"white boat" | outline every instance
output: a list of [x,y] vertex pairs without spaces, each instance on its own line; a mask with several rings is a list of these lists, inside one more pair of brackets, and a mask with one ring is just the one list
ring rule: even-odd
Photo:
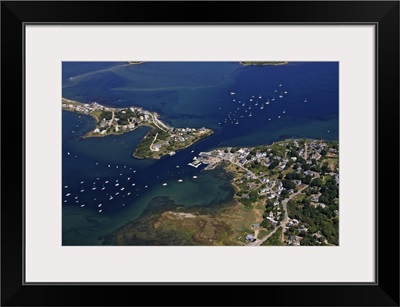
[[105,183],[108,183],[110,181],[105,181]]
[[71,195],[71,193],[68,193],[65,195],[66,197]]
[[307,98],[303,101],[306,103],[307,102]]
[[102,211],[102,209],[101,209],[97,212],[101,213]]
[[115,195],[119,195],[119,192],[116,192]]
[[98,207],[101,207],[102,205],[103,204],[99,204]]
[[149,186],[147,185],[144,187],[147,188]]
[[285,91],[284,90],[284,94],[287,94],[289,92]]
[[84,192],[84,189],[81,189],[80,192]]
[[260,93],[259,99],[263,98],[262,97]]
[[70,155],[70,152],[67,152],[68,155]]
[[179,179],[178,182],[183,182],[183,180],[181,179]]
[[285,113],[286,111],[284,109],[282,113]]
[[196,177],[198,176],[193,176],[194,179],[198,178]]
[[250,114],[247,116],[251,117],[252,115],[251,111]]
[[260,108],[260,109],[264,109],[264,105],[262,104]]
[[119,183],[116,183],[115,186],[119,186]]
[[132,186],[135,186],[135,183],[133,183]]
[[82,204],[81,207],[84,207],[86,205]]
[[281,85],[283,84],[279,84],[279,87],[283,86]]
[[92,190],[96,190],[96,187],[93,187]]
[[281,118],[281,116],[278,116],[278,118]]
[[275,97],[274,96],[271,100],[271,101],[275,101]]
[[64,186],[64,188],[68,188],[68,186]]
[[272,118],[268,118],[269,122],[271,119]]
[[123,191],[125,188],[123,187],[119,190]]
[[279,98],[282,98],[283,96],[282,92],[279,96]]
[[103,186],[101,190],[105,190],[105,187],[103,183]]
[[253,101],[253,99],[251,99],[248,101]]
[[110,196],[109,200],[112,200],[113,198],[114,197]]
[[129,182],[130,178],[130,177],[128,177],[127,179]]
[[167,186],[167,183],[163,183],[163,186]]
[[132,192],[128,192],[127,195],[130,195],[131,193]]
[[80,184],[83,184],[84,182],[85,181],[81,181]]

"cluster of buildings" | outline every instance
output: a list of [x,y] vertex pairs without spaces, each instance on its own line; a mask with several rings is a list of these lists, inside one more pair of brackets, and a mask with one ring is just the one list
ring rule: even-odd
[[[303,184],[302,180],[297,178],[291,180],[293,188],[285,188],[282,179],[277,178],[281,172],[287,170],[289,166],[294,170],[284,172],[296,173],[304,177],[308,175],[314,178],[320,177],[320,172],[315,171],[314,167],[318,165],[320,158],[324,155],[323,150],[327,150],[328,146],[324,141],[308,141],[300,143],[296,140],[275,144],[284,147],[260,147],[256,150],[249,148],[241,148],[237,149],[229,148],[216,150],[206,153],[201,153],[200,158],[203,163],[209,164],[208,169],[213,168],[221,162],[226,161],[237,166],[238,172],[244,170],[239,177],[234,179],[235,184],[241,189],[249,191],[257,191],[258,195],[266,198],[269,205],[267,209],[265,218],[271,224],[277,227],[282,219],[282,207],[281,202],[284,198],[281,197],[282,192],[286,190],[285,194],[291,194],[295,192],[294,188]],[[297,219],[289,220],[287,226],[293,226],[300,232],[306,233],[308,231]],[[319,202],[320,192],[311,196],[311,205],[325,207],[325,204]],[[293,236],[286,242],[290,245],[300,245],[301,237]],[[261,168],[254,168],[254,162],[264,167],[265,171],[261,171],[254,173],[252,170]],[[334,156],[338,154],[338,150],[330,147],[328,153]],[[241,199],[250,199],[249,192],[239,194]],[[329,174],[338,182],[339,176],[335,170]],[[275,172],[268,172],[274,168]],[[276,175],[267,175],[272,173]]]

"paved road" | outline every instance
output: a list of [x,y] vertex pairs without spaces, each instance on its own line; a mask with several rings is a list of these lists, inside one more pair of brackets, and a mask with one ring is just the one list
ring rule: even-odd
[[271,231],[272,232],[268,234],[268,235],[261,239],[256,239],[256,241],[248,243],[247,247],[248,246],[259,246],[273,235],[281,226],[279,226],[277,227]]
[[286,230],[286,225],[289,219],[287,211],[287,204],[289,200],[296,196],[300,193],[306,188],[309,186],[307,185],[300,189],[295,193],[291,194],[288,198],[282,201],[282,205],[284,214],[284,216],[281,222],[282,228],[282,239],[283,241],[283,237]]
[[[151,117],[153,118],[153,122],[157,127],[165,132],[170,129],[164,124],[155,117],[153,113],[150,113]],[[158,125],[164,126],[162,127],[166,128],[164,129]]]
[[158,132],[157,132],[154,138],[152,143],[150,145],[150,150],[153,151],[157,151],[152,148],[155,141],[156,141],[158,134]]
[[256,241],[248,243],[248,246],[258,246],[260,245],[268,239],[281,227],[282,229],[282,239],[283,241],[283,237],[286,230],[286,225],[289,219],[287,211],[287,202],[300,193],[306,188],[309,186],[307,185],[298,190],[298,192],[292,194],[286,199],[282,201],[282,204],[284,216],[281,222],[280,226],[276,227],[273,231],[263,238],[261,239],[257,239]]

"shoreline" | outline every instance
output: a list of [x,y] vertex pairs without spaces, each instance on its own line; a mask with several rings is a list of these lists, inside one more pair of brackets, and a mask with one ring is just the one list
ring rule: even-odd
[[278,62],[279,61],[273,62],[274,61],[269,62],[255,61],[240,61],[242,62],[238,62],[243,66],[273,66],[286,65],[290,62],[286,61]]
[[[178,128],[172,127],[159,120],[160,115],[156,112],[145,110],[144,108],[133,106],[121,108],[109,107],[94,102],[90,103],[84,103],[64,98],[62,98],[62,109],[67,111],[90,116],[96,120],[96,129],[89,131],[81,138],[98,137],[102,137],[112,135],[119,135],[136,130],[138,128],[144,126],[150,127],[151,129],[137,146],[132,156],[138,159],[158,159],[167,155],[174,155],[176,151],[184,149],[203,139],[213,134],[213,130],[204,127],[198,128]],[[148,139],[155,131],[156,133],[153,141],[147,145]]]

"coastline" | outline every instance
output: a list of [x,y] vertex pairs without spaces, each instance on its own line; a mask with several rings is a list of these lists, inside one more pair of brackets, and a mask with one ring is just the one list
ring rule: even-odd
[[269,62],[253,61],[241,61],[240,64],[244,66],[271,66],[286,65],[290,62],[286,61],[285,61],[279,62],[280,61],[272,62],[274,61]]
[[[208,153],[214,157],[220,156],[220,160],[215,166],[215,171],[225,174],[227,181],[227,187],[234,193],[216,207],[199,206],[191,207],[183,207],[176,204],[167,197],[153,199],[155,206],[159,203],[168,202],[169,206],[149,207],[141,216],[108,234],[104,244],[121,245],[197,245],[207,246],[234,245],[245,246],[276,245],[289,245],[293,246],[304,245],[337,246],[338,216],[337,206],[338,196],[334,196],[327,204],[321,203],[326,191],[338,191],[338,181],[333,185],[338,174],[338,142],[326,142],[322,140],[288,139],[268,145],[262,145],[248,148],[234,147],[219,148]],[[220,154],[227,148],[231,151],[249,153],[257,148],[255,155],[262,160],[264,152],[270,152],[274,159],[281,155],[280,163],[291,164],[289,168],[285,168],[278,164],[263,172],[261,176],[250,167],[251,159],[247,159],[245,170],[236,167],[236,163]],[[323,226],[316,224],[300,208],[313,211],[317,219],[323,220]],[[304,170],[305,174],[298,172],[296,161],[304,166],[309,165],[312,170]],[[290,158],[286,154],[298,152],[296,160],[294,155]],[[326,213],[326,210],[335,210],[335,213]],[[162,236],[163,232],[168,232],[168,237]],[[263,184],[258,184],[256,180],[262,180]],[[322,166],[321,171],[313,169]],[[315,200],[319,194],[321,201]],[[305,206],[305,200],[311,205]],[[329,170],[324,170],[329,163]],[[268,193],[262,190],[268,188]],[[314,160],[318,162],[306,163]]]
[[[213,134],[212,130],[204,127],[198,128],[178,128],[172,127],[159,120],[159,114],[156,112],[151,112],[141,107],[132,106],[123,108],[108,107],[94,102],[85,104],[77,101],[62,98],[62,109],[68,111],[90,116],[96,120],[96,128],[86,133],[82,138],[97,137],[102,137],[110,135],[119,135],[133,131],[142,126],[150,127],[151,129],[137,146],[133,156],[139,159],[147,159],[145,158],[158,159],[167,155],[173,155],[176,151],[187,148],[200,140]],[[156,132],[153,141],[148,144],[148,139]]]

